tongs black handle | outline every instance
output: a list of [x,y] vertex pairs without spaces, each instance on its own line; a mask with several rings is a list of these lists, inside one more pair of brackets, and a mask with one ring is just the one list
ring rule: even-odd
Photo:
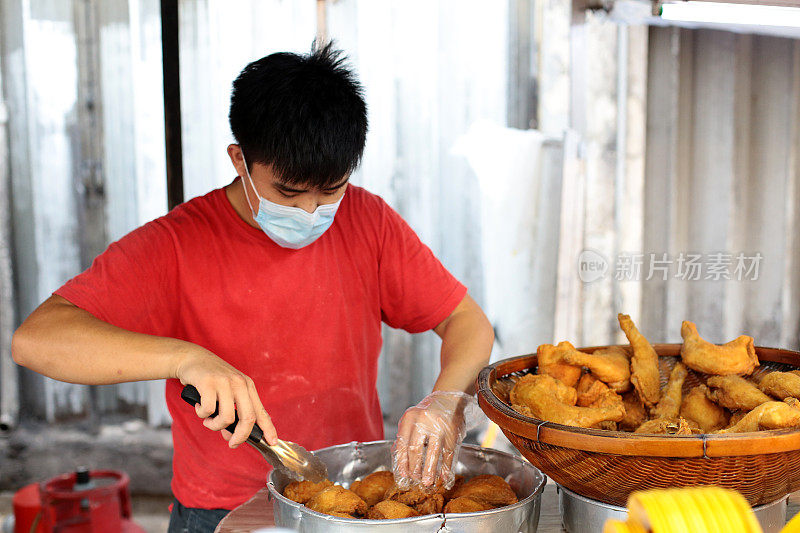
[[[199,404],[201,400],[201,396],[198,390],[192,385],[186,385],[181,392],[181,398],[189,404],[193,406]],[[248,439],[253,442],[259,442],[263,437],[263,430],[256,424],[254,424]],[[225,428],[229,432],[233,433],[239,421],[237,412],[234,412],[235,417],[234,422]],[[210,417],[214,417],[218,415],[218,405],[214,412]]]

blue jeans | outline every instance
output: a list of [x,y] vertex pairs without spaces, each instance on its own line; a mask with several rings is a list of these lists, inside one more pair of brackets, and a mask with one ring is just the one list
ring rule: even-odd
[[184,506],[176,499],[174,500],[167,533],[213,533],[219,522],[231,511],[224,509],[210,509],[188,508]]

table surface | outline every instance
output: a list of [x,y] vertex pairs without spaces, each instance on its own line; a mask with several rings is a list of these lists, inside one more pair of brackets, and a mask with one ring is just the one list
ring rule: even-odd
[[[272,502],[268,498],[268,489],[262,488],[251,499],[235,509],[224,518],[216,529],[216,533],[249,533],[257,529],[274,525]],[[543,494],[538,531],[544,533],[563,533],[562,528],[555,483],[548,481]],[[800,509],[800,491],[790,494],[787,516],[787,520],[795,515]]]

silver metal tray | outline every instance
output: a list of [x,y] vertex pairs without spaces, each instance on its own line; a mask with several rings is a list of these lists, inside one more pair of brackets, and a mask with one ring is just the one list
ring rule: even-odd
[[[464,444],[459,453],[455,472],[468,477],[480,474],[495,474],[504,478],[516,492],[520,501],[510,506],[478,513],[440,514],[394,520],[360,520],[340,518],[318,513],[281,495],[285,487],[292,480],[277,471],[271,472],[268,482],[269,494],[273,504],[276,525],[293,529],[302,533],[368,531],[380,530],[385,533],[446,533],[515,533],[535,533],[538,525],[542,492],[547,480],[540,471],[519,457],[499,451]],[[313,452],[326,463],[331,481],[347,487],[353,481],[377,470],[391,470],[391,440],[363,443],[351,443],[322,449]]]
[[[581,496],[557,484],[557,490],[559,497],[559,507],[564,527],[568,533],[602,533],[604,524],[608,519],[627,520],[627,512],[626,508],[611,505]],[[787,504],[788,496],[775,502],[754,507],[754,512],[762,528],[764,533],[779,533],[786,523]]]

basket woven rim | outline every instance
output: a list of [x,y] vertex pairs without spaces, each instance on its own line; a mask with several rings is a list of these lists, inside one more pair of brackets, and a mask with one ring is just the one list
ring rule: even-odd
[[[515,410],[496,395],[492,388],[498,377],[535,367],[537,354],[527,354],[504,359],[484,367],[477,378],[478,401],[485,414],[504,431],[542,443],[590,452],[605,453],[620,455],[643,455],[661,457],[719,457],[757,455],[769,453],[781,453],[800,449],[800,428],[780,429],[746,433],[669,436],[652,435],[568,426],[525,416]],[[800,367],[800,352],[784,349],[759,346],[755,348],[759,360],[782,363]],[[664,344],[652,345],[660,358],[679,356],[681,344]],[[612,345],[578,348],[582,351],[592,352]]]

